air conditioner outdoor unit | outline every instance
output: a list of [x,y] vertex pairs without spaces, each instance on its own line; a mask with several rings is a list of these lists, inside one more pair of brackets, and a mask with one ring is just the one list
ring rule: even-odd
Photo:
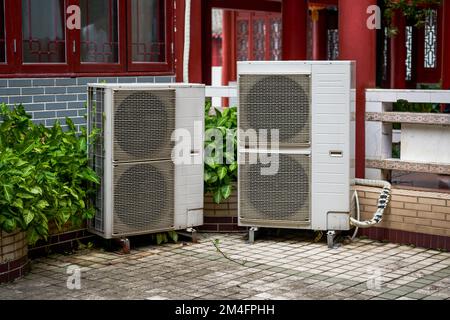
[[[101,185],[95,199],[96,217],[89,222],[89,230],[107,239],[183,229],[203,225],[203,147],[205,87],[201,85],[187,84],[128,84],[124,85],[98,84],[89,84],[88,89],[88,133],[98,128],[100,133],[90,147],[89,153],[95,170],[101,178]],[[174,143],[172,135],[175,129],[182,129],[190,134],[189,160],[181,164],[172,160]]]
[[[276,62],[244,62],[238,63],[239,106],[238,110],[239,136],[239,186],[239,226],[254,227],[323,230],[350,230],[351,201],[351,184],[354,177],[354,62],[308,61],[278,61]],[[269,134],[266,146],[252,144],[248,138],[248,129],[256,130],[260,139],[262,129],[270,130],[279,129],[279,149],[273,149]],[[279,156],[278,172],[273,175],[265,175],[261,169],[270,166],[260,161],[249,163],[250,155]]]

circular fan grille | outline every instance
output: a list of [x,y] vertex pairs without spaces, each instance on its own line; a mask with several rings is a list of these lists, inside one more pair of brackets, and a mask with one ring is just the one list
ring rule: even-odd
[[309,176],[301,164],[285,155],[280,155],[279,172],[275,175],[261,175],[261,164],[251,165],[248,178],[248,182],[253,186],[250,190],[248,195],[250,202],[257,212],[262,216],[261,218],[269,220],[297,220],[299,213],[304,211],[309,212]]
[[114,194],[115,228],[118,233],[123,232],[135,232],[145,230],[153,230],[169,228],[172,224],[172,219],[170,213],[172,211],[171,198],[172,187],[168,185],[171,181],[166,181],[167,177],[157,168],[150,164],[140,164],[131,166],[123,172],[115,185]]
[[256,82],[250,89],[246,101],[246,112],[250,127],[254,129],[280,129],[280,142],[289,142],[304,129],[304,127],[309,125],[309,95],[299,83],[287,76],[277,75],[271,75],[264,77]]
[[171,128],[169,128],[168,123],[173,117],[167,113],[168,106],[155,94],[147,91],[135,92],[130,94],[120,103],[114,116],[114,129],[115,139],[122,151],[138,160],[151,158],[154,153],[160,152],[170,141]]

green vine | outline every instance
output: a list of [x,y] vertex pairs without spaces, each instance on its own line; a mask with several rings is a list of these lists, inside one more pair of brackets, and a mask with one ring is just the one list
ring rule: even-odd
[[442,1],[440,0],[385,0],[385,8],[384,15],[388,31],[388,35],[392,37],[398,34],[398,27],[394,25],[393,19],[396,12],[401,12],[405,18],[413,23],[415,27],[420,28],[425,25],[427,16],[428,16],[432,9],[429,7],[440,5]]

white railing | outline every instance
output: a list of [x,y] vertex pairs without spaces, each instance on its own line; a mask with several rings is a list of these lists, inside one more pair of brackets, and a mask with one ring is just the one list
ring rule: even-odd
[[[393,104],[399,100],[405,100],[411,103],[422,103],[445,104],[450,103],[450,90],[401,90],[367,89],[366,95],[366,177],[374,179],[381,179],[386,178],[386,173],[390,170],[397,170],[428,173],[450,174],[450,125],[450,114],[424,113],[393,112]],[[392,143],[401,142],[401,156],[398,160],[392,158]],[[392,123],[402,123],[402,131],[397,131],[392,129]]]
[[238,95],[236,86],[207,86],[206,89],[206,97],[211,98],[212,98],[212,103],[214,108],[215,107],[221,108],[222,106],[222,99],[220,98],[230,98],[230,106],[238,105],[237,104],[237,97]]

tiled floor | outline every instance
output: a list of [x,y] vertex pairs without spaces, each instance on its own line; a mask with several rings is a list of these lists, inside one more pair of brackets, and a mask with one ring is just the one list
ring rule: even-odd
[[[89,250],[66,256],[55,255],[33,261],[31,274],[11,284],[0,285],[0,299],[259,299],[441,299],[450,299],[450,253],[376,242],[368,240],[359,240],[331,250],[323,243],[314,243],[297,235],[277,238],[264,237],[252,245],[246,244],[242,234],[203,234],[199,244],[174,244],[140,247],[127,256],[98,250]],[[68,266],[81,267],[81,290],[71,290],[67,288]],[[225,258],[215,247],[212,242],[219,238],[219,248],[229,259]]]

